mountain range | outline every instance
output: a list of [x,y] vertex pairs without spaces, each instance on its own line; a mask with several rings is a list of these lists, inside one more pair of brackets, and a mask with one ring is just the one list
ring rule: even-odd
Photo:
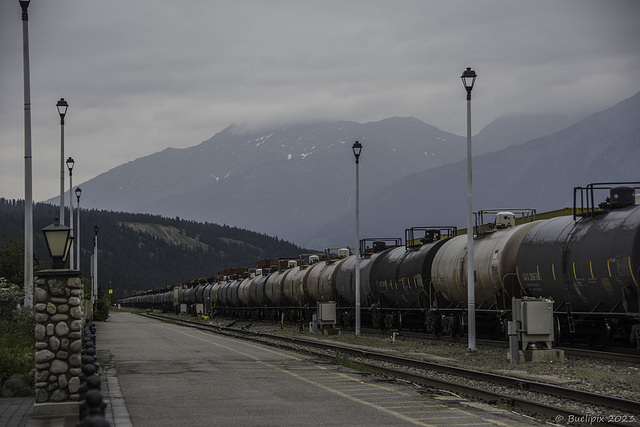
[[[532,208],[542,212],[573,206],[573,188],[599,182],[640,182],[640,93],[606,110],[592,115],[559,132],[473,158],[473,210],[490,209],[510,210]],[[365,200],[360,209],[361,235],[396,237],[402,236],[405,228],[420,226],[451,225],[466,228],[467,197],[466,188],[466,160],[413,174],[378,192],[375,197]],[[307,244],[322,245],[353,229],[354,216],[346,215],[320,229],[307,240]],[[396,207],[390,211],[387,206]]]
[[[304,247],[318,248],[353,245],[354,236],[355,162],[351,147],[356,140],[363,144],[360,162],[361,237],[399,237],[408,226],[451,225],[464,227],[466,222],[466,138],[449,133],[411,117],[395,117],[376,122],[360,123],[345,121],[308,123],[258,130],[233,125],[198,145],[182,149],[170,148],[119,166],[82,184],[84,206],[89,208],[150,213],[246,228],[294,242]],[[606,110],[581,119],[551,114],[500,117],[473,137],[474,209],[521,207],[550,210],[572,205],[573,187],[597,181],[640,181],[640,93]]]

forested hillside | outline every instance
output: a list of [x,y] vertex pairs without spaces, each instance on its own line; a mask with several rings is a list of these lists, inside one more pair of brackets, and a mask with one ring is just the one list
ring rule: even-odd
[[[90,258],[93,251],[95,233],[94,226],[98,224],[98,282],[103,289],[111,288],[119,296],[125,296],[136,290],[144,290],[206,276],[227,268],[255,266],[257,260],[267,258],[294,257],[305,251],[297,246],[277,238],[234,227],[150,215],[98,210],[82,210],[80,235],[81,257],[81,269],[84,277],[91,277]],[[24,201],[0,198],[0,248],[5,248],[17,242],[21,244],[24,236]],[[35,204],[33,213],[34,223],[34,252],[41,268],[51,268],[51,260],[48,254],[41,229],[54,222],[59,213],[59,206],[47,204]],[[68,225],[68,209],[65,219]]]

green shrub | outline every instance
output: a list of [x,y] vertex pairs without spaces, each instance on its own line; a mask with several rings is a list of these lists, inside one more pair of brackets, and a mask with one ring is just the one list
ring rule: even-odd
[[34,379],[30,373],[35,365],[35,340],[34,336],[35,318],[33,309],[26,307],[18,308],[18,303],[22,302],[23,294],[21,287],[0,280],[0,383],[2,383],[12,375],[19,373],[33,385]]
[[111,304],[109,296],[107,294],[103,294],[95,303],[94,307],[93,318],[94,321],[105,321],[108,317]]

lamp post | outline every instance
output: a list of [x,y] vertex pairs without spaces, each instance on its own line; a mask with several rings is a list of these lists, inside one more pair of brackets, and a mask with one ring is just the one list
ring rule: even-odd
[[80,187],[76,187],[75,194],[77,198],[77,223],[76,236],[78,243],[76,246],[77,254],[76,262],[76,266],[75,266],[77,270],[81,270],[80,255],[81,250],[80,241],[80,198],[82,191]]
[[[69,171],[70,179],[70,220],[69,225],[71,230],[71,234],[73,237],[74,226],[73,203],[73,196],[72,192],[73,188],[72,181],[72,171],[75,163],[73,158],[70,157],[66,160],[66,164]],[[72,242],[70,250],[70,269],[74,269],[74,247]]]
[[56,105],[60,117],[61,133],[61,144],[60,167],[60,173],[61,177],[60,186],[60,222],[64,224],[64,159],[64,118],[66,114],[68,107],[68,103],[63,99],[65,98],[60,98]]
[[473,251],[473,242],[472,201],[472,160],[471,137],[471,94],[477,75],[471,68],[467,68],[463,73],[461,77],[462,81],[467,93],[467,195],[467,276],[468,298],[468,351],[476,351],[475,300],[474,266]]
[[94,244],[93,267],[93,277],[92,296],[91,301],[92,311],[94,305],[97,293],[98,285],[98,275],[97,270],[98,264],[97,260],[98,254],[98,236],[99,226],[95,224],[94,229],[95,235],[94,240]]
[[353,144],[352,149],[355,157],[356,169],[356,235],[355,258],[356,267],[355,276],[355,335],[360,336],[361,317],[360,284],[360,267],[359,263],[360,257],[359,220],[359,159],[362,149],[362,144],[357,141]]
[[23,61],[24,83],[24,128],[25,194],[24,253],[24,288],[25,294],[24,301],[24,305],[28,307],[33,307],[33,207],[32,184],[32,155],[31,130],[30,76],[29,53],[28,20],[28,7],[31,0],[19,0],[22,11],[21,17],[23,24]]
[[73,238],[71,235],[71,229],[63,224],[60,224],[58,217],[54,223],[42,229],[45,239],[48,251],[53,260],[52,267],[54,269],[64,269],[66,261],[69,255],[69,249]]

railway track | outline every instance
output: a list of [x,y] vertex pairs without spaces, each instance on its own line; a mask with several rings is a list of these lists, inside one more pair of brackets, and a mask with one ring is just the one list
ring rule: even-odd
[[[418,360],[383,353],[359,347],[329,342],[322,340],[287,336],[253,331],[249,329],[218,326],[182,319],[178,320],[171,316],[144,314],[158,319],[172,321],[185,326],[250,340],[295,351],[304,351],[324,359],[335,360],[337,356],[348,357],[366,371],[411,382],[427,388],[432,387],[490,402],[529,414],[535,414],[563,424],[572,419],[572,425],[640,425],[640,402],[558,386],[540,382]],[[584,409],[571,409],[567,407],[577,406]],[[574,402],[567,406],[565,402]]]
[[[595,350],[579,346],[557,346],[556,348],[564,351],[566,356],[592,357],[640,364],[640,350],[634,349],[628,347],[622,348],[617,348],[613,347],[609,349]],[[400,336],[418,339],[424,339],[426,338],[461,343],[467,342],[467,337],[457,337],[430,335],[420,332],[403,331],[397,335]],[[508,348],[508,342],[501,340],[476,339],[477,344],[482,344],[501,347]],[[389,331],[382,331],[374,329],[362,329],[362,331],[372,335],[389,335]]]

